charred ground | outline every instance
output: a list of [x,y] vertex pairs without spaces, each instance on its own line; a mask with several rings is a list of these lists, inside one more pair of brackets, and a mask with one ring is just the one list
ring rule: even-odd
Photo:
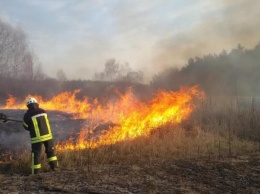
[[79,168],[67,169],[61,169],[57,172],[45,172],[39,175],[27,176],[20,174],[4,174],[0,175],[1,185],[0,193],[93,193],[176,193],[255,193],[259,193],[260,189],[260,154],[250,154],[242,156],[230,158],[227,160],[209,160],[205,159],[195,160],[182,160],[164,161],[156,160],[141,164],[129,164],[127,165],[121,164],[93,165],[88,168],[83,166]]

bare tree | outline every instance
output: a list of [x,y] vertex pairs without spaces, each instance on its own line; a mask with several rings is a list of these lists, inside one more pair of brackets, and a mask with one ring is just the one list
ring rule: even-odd
[[98,73],[96,72],[94,76],[94,80],[105,81],[105,76],[104,72]]
[[67,78],[63,70],[61,69],[58,70],[56,75],[59,83],[59,90],[60,92],[63,88],[64,82],[68,81],[67,80]]
[[44,75],[41,70],[40,65],[34,53],[30,50],[26,36],[25,32],[20,28],[15,28],[8,24],[3,22],[0,19],[0,78],[22,79],[26,79],[31,80],[38,79],[44,77]]
[[126,64],[120,65],[118,76],[117,80],[118,79],[121,79],[125,77],[129,72],[132,72],[132,68],[130,67],[129,63],[124,63]]
[[105,63],[105,67],[103,72],[99,73],[95,73],[94,78],[95,80],[106,81],[117,81],[132,82],[139,83],[143,82],[143,76],[144,78],[143,72],[139,71],[135,71],[130,67],[128,63],[123,64],[123,65],[115,61],[117,60],[114,59],[110,59]]
[[67,81],[67,78],[63,70],[61,69],[60,68],[57,72],[57,75],[56,73],[58,81],[63,82]]
[[34,67],[34,79],[37,80],[43,80],[47,78],[46,74],[44,72],[43,74],[42,66],[40,62],[39,62],[35,64]]
[[8,64],[10,59],[9,56],[14,44],[14,40],[12,38],[12,33],[11,26],[8,25],[0,21],[0,77],[5,77],[5,76],[8,72]]
[[128,72],[126,76],[126,78],[129,82],[136,83],[142,83],[143,81],[144,76],[142,71],[136,72],[138,71],[130,71],[132,72]]
[[104,71],[100,73],[95,73],[94,78],[96,80],[107,81],[111,81],[109,82],[116,80],[118,78],[119,74],[119,70],[120,66],[118,62],[117,63],[115,59],[110,59],[106,61]]
[[104,73],[107,81],[111,81],[115,80],[118,75],[119,67],[119,63],[117,63],[115,59],[111,59],[107,60],[107,61],[105,65],[105,68]]

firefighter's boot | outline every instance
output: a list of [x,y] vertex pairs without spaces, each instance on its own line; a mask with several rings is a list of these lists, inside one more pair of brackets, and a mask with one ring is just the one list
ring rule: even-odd
[[52,171],[56,171],[55,170],[58,166],[58,165],[57,161],[52,161],[48,163],[50,164],[49,165]]

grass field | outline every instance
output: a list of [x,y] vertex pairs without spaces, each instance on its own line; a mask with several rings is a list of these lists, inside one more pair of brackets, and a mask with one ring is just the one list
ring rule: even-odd
[[[96,148],[61,151],[57,152],[60,168],[56,173],[49,172],[46,157],[42,153],[42,174],[36,175],[37,179],[32,176],[27,176],[30,172],[30,155],[28,151],[20,154],[16,160],[0,164],[0,182],[1,188],[0,193],[12,192],[17,189],[25,192],[26,188],[22,183],[29,181],[28,192],[34,192],[38,189],[44,193],[160,193],[260,193],[260,119],[260,111],[253,103],[245,109],[240,108],[234,100],[230,99],[216,102],[211,99],[202,103],[188,119],[179,124],[173,125],[165,125],[152,131],[148,137],[139,137],[133,140],[127,140],[113,144]],[[8,190],[7,183],[13,185],[12,189]]]

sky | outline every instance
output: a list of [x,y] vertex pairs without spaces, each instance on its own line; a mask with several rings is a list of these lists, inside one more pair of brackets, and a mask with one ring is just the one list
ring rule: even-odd
[[121,64],[128,63],[133,70],[142,71],[148,83],[152,76],[166,68],[173,67],[180,68],[186,65],[189,58],[199,57],[211,53],[219,54],[224,49],[228,52],[239,44],[249,49],[254,48],[260,41],[260,10],[260,0],[254,0],[10,0],[0,0],[0,20],[8,23],[15,27],[21,27],[25,32],[31,48],[37,56],[42,66],[43,71],[52,77],[56,77],[57,71],[61,68],[68,79],[82,79],[87,80],[92,79],[96,72],[102,72],[107,59],[114,59]]

